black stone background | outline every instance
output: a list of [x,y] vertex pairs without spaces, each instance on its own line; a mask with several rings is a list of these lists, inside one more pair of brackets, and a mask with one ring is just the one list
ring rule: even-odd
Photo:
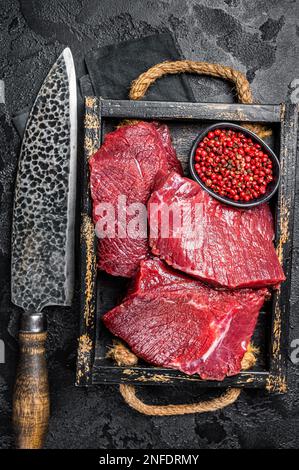
[[[7,110],[12,114],[31,104],[48,70],[64,46],[70,46],[75,58],[78,76],[84,74],[83,55],[92,48],[168,30],[175,35],[186,58],[221,63],[232,66],[246,73],[257,101],[268,103],[279,103],[285,99],[289,82],[299,75],[298,46],[298,2],[291,0],[219,0],[215,1],[201,0],[68,0],[0,0],[0,77],[6,81]],[[49,323],[48,353],[50,374],[52,410],[46,448],[191,448],[299,448],[299,395],[298,391],[299,367],[290,363],[290,390],[286,396],[271,396],[261,391],[245,391],[234,405],[224,410],[210,414],[159,418],[146,417],[128,408],[114,386],[102,386],[89,391],[75,388],[74,383],[78,313],[75,305],[73,309],[50,309],[48,313]],[[1,271],[0,324],[0,336],[6,343],[6,365],[0,365],[0,449],[14,446],[10,423],[12,387],[17,353],[17,343],[6,331],[10,315],[16,312],[9,300],[9,215],[11,211],[11,197],[9,192],[17,156],[11,151],[0,172],[2,196],[0,219],[0,267]],[[147,401],[166,403],[197,400],[201,397],[211,396],[212,391],[204,395],[194,386],[160,388],[150,387],[142,392]],[[193,78],[192,83],[197,100],[229,102],[233,99],[230,87],[224,82],[202,78]],[[297,206],[296,214],[291,330],[289,339],[299,338],[298,305],[299,299],[298,287],[299,223]]]

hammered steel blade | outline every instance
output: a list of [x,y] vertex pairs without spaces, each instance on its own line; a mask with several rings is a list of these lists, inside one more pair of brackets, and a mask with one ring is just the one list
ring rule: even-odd
[[71,51],[67,48],[62,53],[50,71],[39,92],[28,119],[22,144],[15,193],[12,238],[12,283],[11,290],[13,302],[24,309],[26,313],[40,312],[47,305],[70,305],[72,300],[74,270],[73,265],[75,204],[77,114],[76,83],[75,70]]

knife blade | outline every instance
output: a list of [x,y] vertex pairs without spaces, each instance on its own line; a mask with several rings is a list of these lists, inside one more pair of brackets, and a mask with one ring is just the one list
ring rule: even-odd
[[17,437],[17,446],[21,448],[36,448],[41,447],[46,432],[49,410],[48,384],[45,354],[46,333],[43,310],[47,306],[70,306],[72,301],[74,278],[74,242],[77,130],[77,100],[75,67],[70,49],[66,48],[59,57],[47,76],[39,92],[28,118],[21,148],[15,191],[12,232],[11,287],[11,298],[13,303],[23,309],[19,334],[20,350],[20,360],[18,368],[14,396],[13,416]]

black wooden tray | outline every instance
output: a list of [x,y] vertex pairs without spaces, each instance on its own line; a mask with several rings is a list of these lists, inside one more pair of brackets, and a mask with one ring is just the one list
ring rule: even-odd
[[[298,108],[293,104],[269,105],[256,105],[123,101],[103,100],[97,97],[86,97],[85,129],[85,157],[82,170],[81,256],[80,262],[81,272],[81,327],[79,339],[76,386],[87,386],[106,383],[165,384],[196,382],[202,387],[224,387],[228,386],[241,387],[264,388],[272,392],[284,393],[287,389],[287,362],[293,229],[295,184]],[[91,205],[89,185],[89,158],[98,149],[105,134],[113,129],[121,119],[132,119],[163,120],[168,124],[178,156],[187,172],[188,154],[194,139],[200,130],[213,122],[222,121],[239,122],[262,122],[272,128],[273,134],[270,144],[280,159],[281,167],[281,181],[279,191],[271,203],[275,214],[276,226],[276,249],[287,279],[273,295],[260,314],[258,324],[252,341],[260,350],[257,362],[253,370],[242,372],[221,382],[201,380],[198,376],[189,376],[175,370],[155,367],[143,362],[134,367],[117,367],[106,355],[113,338],[100,320],[101,315],[119,303],[126,290],[127,280],[110,276],[96,270],[96,241],[91,216]]]

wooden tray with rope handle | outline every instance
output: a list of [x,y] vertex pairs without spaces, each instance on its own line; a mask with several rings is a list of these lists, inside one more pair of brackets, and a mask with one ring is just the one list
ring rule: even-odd
[[[142,413],[164,415],[200,412],[218,409],[235,401],[242,388],[264,388],[271,392],[285,393],[287,389],[287,359],[290,300],[295,184],[298,116],[298,107],[290,102],[279,105],[254,104],[249,84],[243,74],[229,67],[213,64],[185,60],[158,64],[150,69],[133,82],[128,101],[104,100],[98,97],[86,97],[85,132],[85,158],[83,164],[81,228],[81,321],[78,352],[76,386],[87,386],[106,383],[120,384],[120,391],[130,405]],[[91,215],[88,159],[99,148],[105,134],[122,123],[140,119],[166,121],[170,129],[175,148],[184,168],[186,168],[190,146],[200,130],[213,122],[226,121],[241,123],[260,136],[268,139],[267,143],[274,148],[281,161],[281,184],[277,195],[272,202],[276,223],[276,245],[279,258],[283,266],[287,279],[262,310],[251,345],[244,357],[241,374],[226,378],[223,382],[202,380],[197,376],[188,376],[176,370],[154,367],[139,360],[125,346],[113,339],[100,320],[101,315],[116,305],[124,294],[127,286],[126,280],[109,276],[104,273],[97,277],[96,262],[96,241]],[[239,104],[162,102],[139,101],[153,83],[165,74],[194,73],[229,80],[235,87]],[[137,398],[133,385],[187,383],[196,382],[199,387],[229,388],[220,398],[208,402],[186,405],[160,407],[147,405]]]

